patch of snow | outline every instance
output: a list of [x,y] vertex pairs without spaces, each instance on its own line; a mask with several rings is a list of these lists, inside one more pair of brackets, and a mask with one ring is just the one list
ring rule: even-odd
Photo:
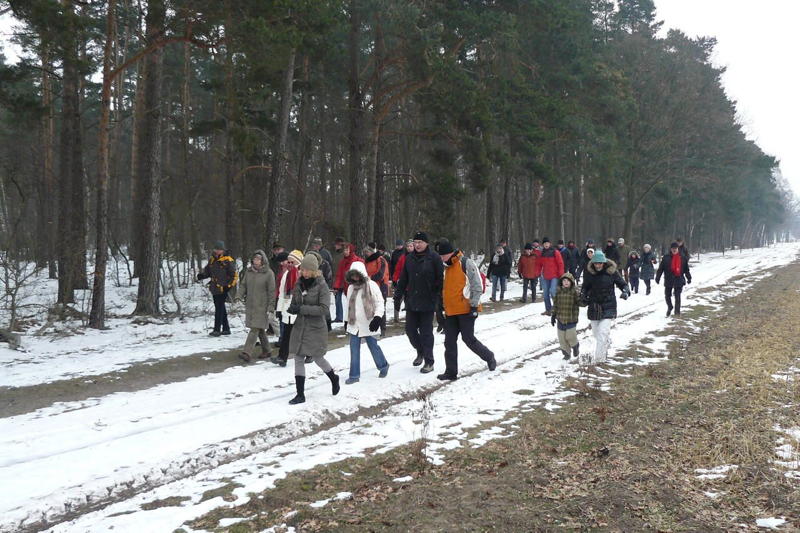
[[218,527],[228,527],[235,524],[248,520],[248,518],[223,518],[219,520]]
[[783,517],[780,518],[764,518],[756,520],[756,526],[762,528],[772,529],[776,529],[787,522]]
[[394,482],[401,483],[409,482],[413,480],[413,476],[407,475],[409,476],[400,477],[393,479]]
[[311,507],[314,508],[319,508],[323,507],[329,503],[331,499],[325,499],[323,500],[319,500],[308,505]]
[[738,465],[721,465],[708,469],[704,469],[700,468],[695,470],[698,479],[718,479],[726,477],[727,473],[734,470],[738,468]]

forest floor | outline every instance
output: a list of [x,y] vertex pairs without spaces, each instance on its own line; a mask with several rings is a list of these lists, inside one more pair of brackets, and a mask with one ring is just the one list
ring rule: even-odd
[[[798,450],[800,435],[800,290],[800,264],[795,263],[758,282],[745,293],[727,300],[717,311],[694,309],[662,332],[673,337],[666,360],[651,365],[616,367],[627,375],[612,378],[607,389],[595,380],[602,367],[595,367],[567,385],[578,393],[558,409],[508,413],[514,420],[514,433],[483,445],[444,452],[441,464],[431,465],[424,453],[426,442],[422,439],[387,453],[346,460],[295,473],[240,506],[216,510],[189,523],[190,529],[218,530],[221,518],[230,521],[226,531],[261,531],[278,523],[277,532],[293,527],[298,531],[543,531],[566,530],[633,531],[736,531],[772,528],[800,530],[800,466]],[[631,346],[628,355],[634,357],[639,347]]]
[[[764,249],[708,255],[693,263],[694,283],[686,288],[683,317],[665,318],[662,287],[621,302],[609,363],[587,369],[563,362],[542,303],[518,305],[519,283],[511,284],[506,301],[480,317],[475,334],[497,354],[498,370],[492,373],[460,343],[460,380],[445,384],[411,366],[412,349],[396,327],[380,344],[392,366],[388,379],[378,379],[366,348],[362,354],[362,380],[332,398],[327,378],[311,365],[305,405],[288,407],[294,389],[291,370],[264,363],[240,365],[235,348],[170,357],[169,346],[191,349],[180,337],[147,348],[164,352],[157,358],[118,348],[112,368],[92,355],[92,342],[111,344],[110,339],[56,337],[67,344],[43,356],[32,350],[0,359],[18,387],[0,388],[0,393],[0,510],[0,531],[155,531],[408,530],[547,530],[564,528],[622,530],[707,530],[756,529],[759,520],[787,521],[782,529],[798,528],[798,374],[800,346],[794,336],[800,319],[798,243]],[[349,350],[334,332],[328,357],[344,378],[347,372]],[[594,347],[584,319],[578,326],[584,354]],[[81,341],[85,366],[75,377],[80,360],[67,350]],[[435,355],[441,371],[442,335],[436,335]],[[109,368],[107,386],[96,370]],[[206,335],[197,323],[187,329]],[[191,342],[219,345],[207,338]],[[235,347],[241,338],[224,340]]]

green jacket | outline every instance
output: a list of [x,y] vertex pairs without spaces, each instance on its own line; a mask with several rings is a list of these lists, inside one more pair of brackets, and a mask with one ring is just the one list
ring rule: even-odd
[[[571,273],[567,272],[560,277],[557,291],[554,298],[553,313],[557,320],[562,324],[574,324],[578,322],[579,318],[579,295],[577,291],[575,280]],[[572,282],[572,286],[567,289],[562,286],[562,280],[566,278]]]

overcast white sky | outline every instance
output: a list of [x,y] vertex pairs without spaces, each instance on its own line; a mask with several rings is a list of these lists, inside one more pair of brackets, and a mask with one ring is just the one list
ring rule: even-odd
[[[800,121],[800,72],[797,65],[800,61],[800,38],[797,26],[800,19],[800,0],[655,0],[658,18],[664,21],[664,28],[676,28],[691,36],[715,36],[718,40],[714,62],[727,68],[723,81],[729,96],[735,101],[746,132],[766,152],[780,159],[782,173],[792,186],[796,194],[800,195],[800,135],[796,132]],[[0,43],[6,40],[12,25],[12,18],[5,16],[0,18]],[[16,60],[16,52],[3,43],[3,52],[9,60]]]
[[800,38],[797,25],[800,20],[800,0],[655,0],[658,18],[664,21],[664,26],[679,29],[690,36],[715,36],[718,41],[714,62],[728,68],[722,80],[730,98],[735,101],[746,132],[763,150],[779,159],[783,175],[791,184],[796,194],[800,195],[800,136],[797,129],[800,124],[800,73],[797,66],[800,61]]

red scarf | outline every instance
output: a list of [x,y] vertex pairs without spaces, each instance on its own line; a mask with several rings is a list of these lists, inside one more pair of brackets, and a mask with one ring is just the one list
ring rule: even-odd
[[286,282],[285,291],[285,295],[290,295],[297,281],[299,272],[298,268],[292,265],[289,265],[288,268],[282,270],[279,274],[278,282],[276,284],[276,298],[279,297],[280,287],[282,280],[284,276],[288,276]]
[[671,269],[675,277],[680,277],[682,272],[682,258],[680,254],[672,255],[671,265]]

